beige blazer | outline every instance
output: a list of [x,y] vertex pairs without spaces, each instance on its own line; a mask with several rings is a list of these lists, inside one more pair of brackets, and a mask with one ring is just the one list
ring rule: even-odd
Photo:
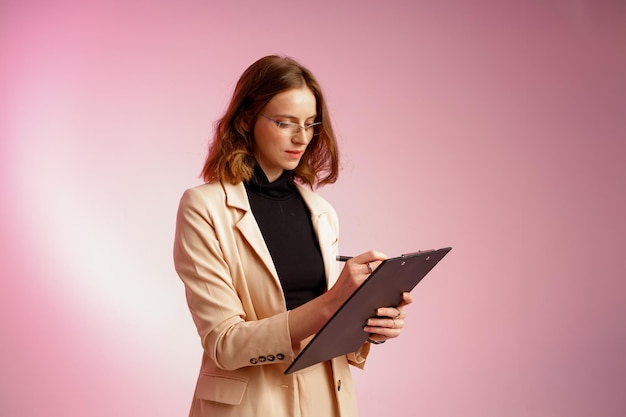
[[[349,363],[362,368],[369,349],[368,342],[358,352],[285,376],[283,372],[303,347],[303,343],[292,346],[287,320],[288,314],[280,282],[269,252],[251,210],[243,184],[210,183],[189,189],[182,196],[178,212],[174,248],[175,267],[185,286],[187,301],[204,350],[201,368],[190,413],[190,417],[255,416],[279,417],[318,416],[356,416],[356,408]],[[311,213],[312,223],[318,239],[325,266],[328,288],[334,284],[339,272],[336,260],[338,239],[338,224],[336,212],[323,198],[308,189],[298,188]]]

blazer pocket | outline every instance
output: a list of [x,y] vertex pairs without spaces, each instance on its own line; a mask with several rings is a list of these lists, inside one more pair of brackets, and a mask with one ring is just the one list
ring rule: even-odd
[[232,405],[236,405],[240,404],[242,400],[247,387],[248,381],[247,379],[218,375],[202,374],[199,377],[196,389],[196,397],[200,399],[212,401]]

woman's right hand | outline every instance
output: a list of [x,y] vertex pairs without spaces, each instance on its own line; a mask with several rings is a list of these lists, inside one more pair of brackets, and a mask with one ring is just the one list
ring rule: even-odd
[[384,254],[380,252],[372,250],[353,257],[346,261],[337,281],[334,285],[328,292],[332,296],[333,304],[337,303],[336,308],[340,307],[378,266],[388,257]]
[[290,311],[288,315],[290,336],[293,342],[299,342],[313,334],[318,332],[321,328],[364,281],[380,264],[387,256],[381,252],[369,251],[352,258],[346,262],[335,284],[326,292],[320,296]]

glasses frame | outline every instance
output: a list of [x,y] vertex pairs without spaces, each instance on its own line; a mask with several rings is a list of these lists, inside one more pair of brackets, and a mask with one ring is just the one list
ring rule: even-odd
[[[280,129],[279,131],[286,136],[294,137],[300,133],[300,131],[304,131],[305,135],[309,137],[308,129],[324,124],[321,122],[316,122],[306,125],[299,125],[301,124],[285,121],[279,121],[271,118],[261,113],[260,114],[262,117],[272,122]],[[315,131],[312,131],[310,138],[315,137]]]

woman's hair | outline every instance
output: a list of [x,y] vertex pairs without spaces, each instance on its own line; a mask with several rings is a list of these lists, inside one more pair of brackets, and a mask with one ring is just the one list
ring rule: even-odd
[[291,58],[272,55],[264,57],[255,62],[243,73],[236,86],[230,103],[221,119],[217,121],[214,136],[201,175],[206,182],[223,181],[235,184],[251,179],[255,163],[254,154],[255,144],[253,135],[254,125],[260,112],[274,96],[289,89],[308,87],[315,96],[317,117],[314,122],[321,122],[294,172],[294,179],[312,188],[336,182],[338,174],[338,150],[325,101],[319,84],[311,72]]

